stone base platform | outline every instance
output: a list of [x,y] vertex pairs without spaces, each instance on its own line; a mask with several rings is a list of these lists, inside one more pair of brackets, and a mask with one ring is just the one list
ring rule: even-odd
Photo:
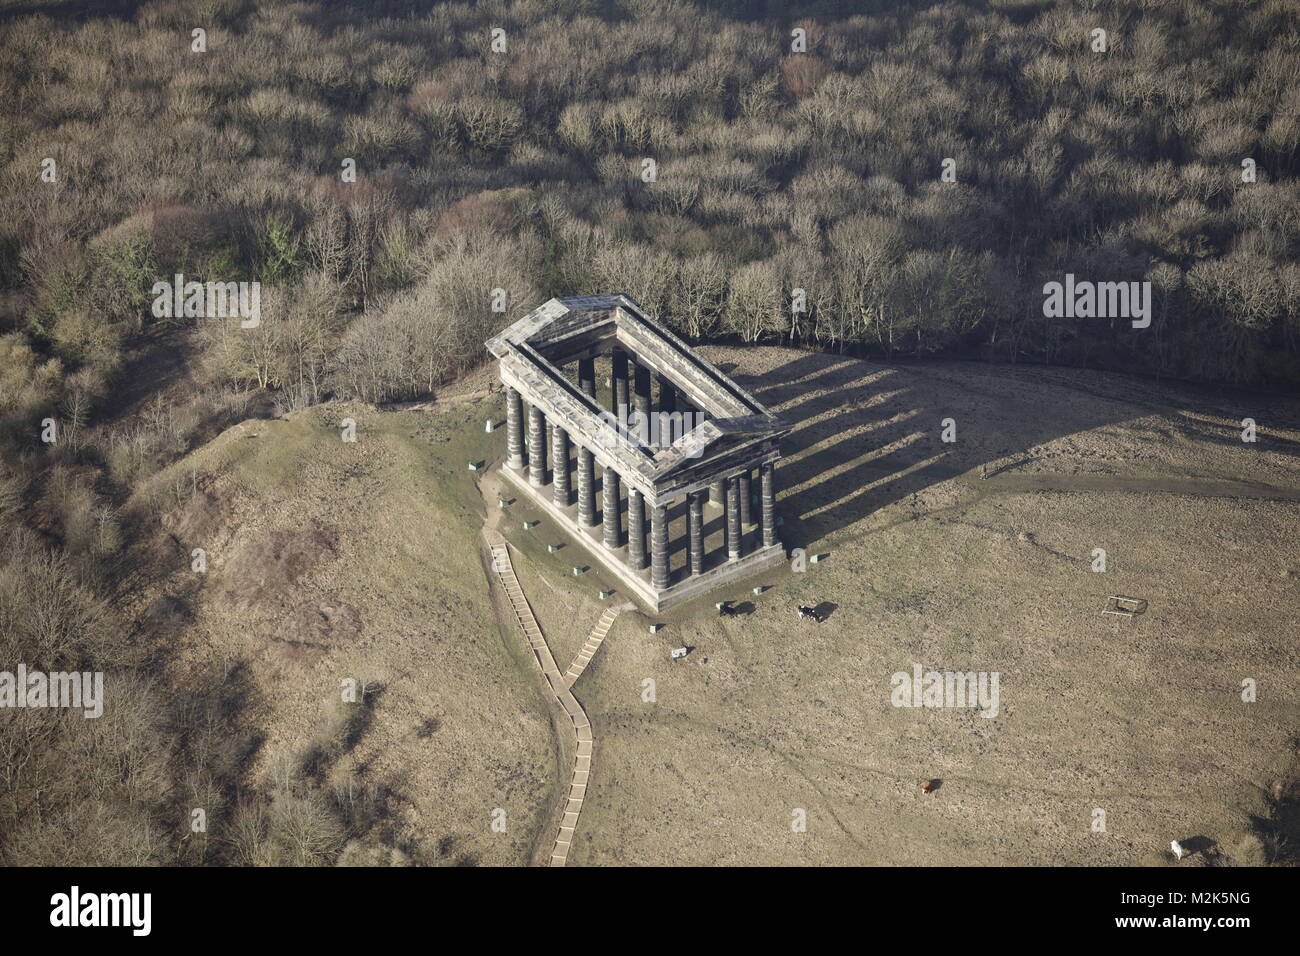
[[[678,567],[672,571],[672,582],[667,589],[659,590],[652,586],[649,569],[634,570],[627,564],[627,544],[611,551],[603,545],[601,524],[587,529],[578,523],[576,504],[563,508],[554,503],[551,486],[533,487],[525,473],[503,465],[499,470],[527,501],[556,523],[569,539],[582,548],[648,610],[657,613],[685,603],[710,591],[783,563],[788,558],[780,541],[769,547],[758,546],[737,561],[713,560],[700,575],[690,575],[686,568]],[[756,543],[757,534],[755,529],[742,537],[746,544]],[[647,506],[646,532],[648,565],[649,523]],[[597,489],[593,489],[598,505],[601,500],[598,480]],[[674,541],[673,550],[681,549],[685,542]],[[627,535],[626,520],[623,520],[623,537]]]

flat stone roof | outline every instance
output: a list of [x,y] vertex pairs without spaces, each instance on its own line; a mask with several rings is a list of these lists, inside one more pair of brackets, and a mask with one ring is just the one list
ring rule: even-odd
[[[652,499],[678,472],[707,470],[708,461],[718,459],[719,469],[735,465],[750,444],[756,456],[769,454],[775,440],[793,425],[771,411],[670,331],[646,315],[632,297],[622,293],[549,300],[484,344],[500,363],[502,382],[515,389],[597,458],[603,467],[611,467]],[[708,419],[662,449],[642,441],[635,433],[619,428],[613,415],[574,385],[559,367],[573,360],[607,353],[616,346],[626,349],[641,364],[666,377],[693,405],[707,413]]]

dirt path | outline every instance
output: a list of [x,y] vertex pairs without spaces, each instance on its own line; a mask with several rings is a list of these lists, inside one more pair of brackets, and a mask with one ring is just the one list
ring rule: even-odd
[[584,645],[565,673],[561,673],[515,573],[506,540],[499,531],[501,512],[495,505],[501,487],[498,475],[494,469],[486,474],[480,486],[486,509],[483,534],[491,559],[491,571],[507,596],[519,627],[532,649],[534,657],[556,700],[571,721],[575,757],[569,792],[550,859],[551,866],[565,866],[583,803],[591,769],[594,741],[590,722],[583,708],[570,689],[594,656],[617,616],[635,605],[626,603],[606,609]]
[[488,397],[499,390],[490,386],[468,392],[438,397],[428,400],[404,401],[381,404],[379,408],[383,411],[443,411],[463,405],[472,403]]

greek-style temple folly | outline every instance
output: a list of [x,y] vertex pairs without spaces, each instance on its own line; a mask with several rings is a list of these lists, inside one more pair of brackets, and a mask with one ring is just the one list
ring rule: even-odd
[[485,344],[498,361],[506,390],[507,461],[502,473],[649,609],[660,611],[785,560],[785,551],[777,537],[774,463],[780,456],[779,441],[792,427],[645,313],[630,296],[614,294],[550,300]]

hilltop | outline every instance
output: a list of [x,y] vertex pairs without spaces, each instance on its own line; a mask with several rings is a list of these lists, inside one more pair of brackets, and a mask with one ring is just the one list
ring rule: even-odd
[[[798,422],[778,474],[785,544],[824,557],[801,574],[783,569],[656,619],[669,625],[653,636],[643,613],[622,614],[573,690],[592,720],[597,758],[569,863],[1156,863],[1170,839],[1202,835],[1238,862],[1265,862],[1276,792],[1294,774],[1300,658],[1291,639],[1299,583],[1291,543],[1300,527],[1300,428],[1285,401],[1157,384],[1108,373],[956,363],[897,365],[766,347],[703,350],[762,401]],[[197,587],[185,565],[139,604],[143,615],[166,594],[187,604],[177,668],[246,660],[259,690],[262,741],[249,772],[270,779],[287,760],[309,763],[322,785],[381,789],[384,811],[348,852],[433,862],[525,863],[548,851],[566,775],[556,715],[522,639],[490,588],[480,538],[486,507],[468,463],[501,458],[504,439],[482,429],[501,404],[481,371],[430,404],[394,410],[339,403],[235,426],[161,475],[152,491],[190,483],[193,492],[166,510],[162,548],[206,547],[210,568]],[[522,530],[530,516],[519,502],[500,525],[516,553],[519,579],[562,669],[606,606],[597,572],[575,580],[565,555],[546,552],[548,529]],[[999,713],[892,707],[891,674],[923,669],[1000,673]],[[363,723],[340,717],[339,680],[353,676],[371,688]],[[1101,614],[1112,593],[1145,598],[1147,611],[1129,620]],[[823,604],[831,613],[821,626],[796,621],[795,604]],[[719,619],[711,603],[729,597],[743,608],[738,618]],[[1243,417],[1258,422],[1258,441],[1241,442]],[[507,833],[490,831],[493,809],[506,809]],[[340,440],[342,419],[356,420],[357,443]],[[940,441],[942,419],[955,419],[957,442]],[[1242,702],[1242,680],[1256,681],[1258,702]],[[791,832],[794,810],[806,811],[807,833]],[[686,662],[670,663],[669,647],[691,646]],[[1106,572],[1094,572],[1095,548],[1106,549]],[[1106,832],[1092,830],[1096,809],[1105,810]],[[934,795],[920,793],[921,779],[941,781]]]

